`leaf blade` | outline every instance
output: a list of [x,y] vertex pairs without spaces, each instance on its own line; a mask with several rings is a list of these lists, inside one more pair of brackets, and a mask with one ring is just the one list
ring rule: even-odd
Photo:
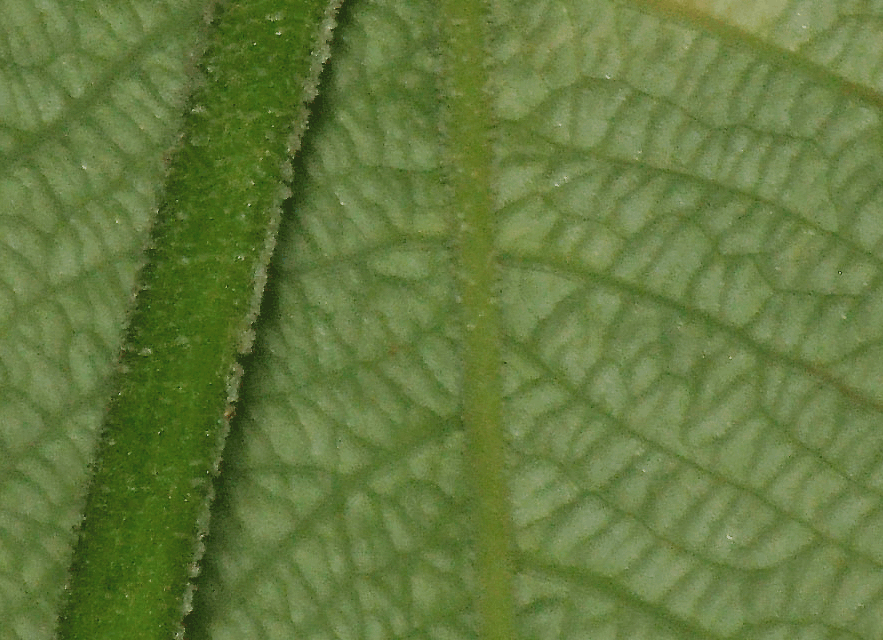
[[[875,399],[856,409],[852,394],[812,369],[813,358],[874,343],[874,323],[861,321],[845,332],[832,309],[851,296],[874,309],[876,278],[865,266],[879,226],[879,203],[870,187],[854,196],[865,205],[868,235],[863,246],[851,226],[851,204],[833,201],[820,178],[847,158],[833,139],[848,140],[868,175],[875,175],[873,110],[803,65],[792,66],[742,43],[614,3],[497,4],[490,72],[497,99],[499,254],[504,337],[504,420],[509,428],[518,564],[518,624],[525,637],[582,637],[589,632],[617,637],[809,636],[846,630],[871,637],[874,614],[854,613],[852,597],[875,609],[877,546],[846,512],[877,522],[874,482],[855,478],[856,468],[870,469],[881,442],[872,427]],[[393,152],[408,113],[416,148],[426,148],[425,127],[445,117],[426,103],[406,54],[387,51],[391,62],[355,71],[344,63],[330,97],[341,111],[306,160],[314,183],[305,185],[303,218],[284,256],[279,318],[269,322],[266,361],[256,364],[255,390],[245,428],[266,430],[246,449],[231,502],[233,524],[218,582],[236,593],[266,573],[266,593],[286,593],[269,616],[284,634],[376,633],[422,637],[475,637],[478,620],[452,614],[451,569],[475,598],[479,591],[468,561],[457,564],[432,534],[422,548],[418,532],[444,530],[451,550],[472,528],[464,490],[449,494],[451,467],[466,484],[469,472],[442,459],[464,456],[465,442],[452,436],[439,448],[437,432],[415,407],[445,407],[433,424],[452,416],[433,382],[457,377],[462,365],[438,358],[439,343],[459,349],[446,306],[425,303],[427,295],[456,297],[454,250],[433,236],[413,251],[418,235],[404,231],[419,219],[412,204],[443,197],[416,176],[439,176],[443,159],[409,170]],[[255,559],[231,558],[232,551],[261,544],[244,527],[278,504],[296,520],[299,510],[273,487],[284,487],[289,473],[301,482],[317,473],[340,512],[312,510],[289,539],[284,522],[275,522],[272,552]],[[843,417],[869,450],[862,462],[826,449],[806,429],[815,419],[835,433]],[[397,10],[376,3],[362,15],[380,33],[420,33]],[[216,619],[213,636],[239,636],[258,602],[246,598]],[[810,495],[829,496],[827,514],[840,530],[815,527]],[[843,279],[823,256],[827,241],[845,253]],[[321,361],[322,380],[286,371],[286,351],[294,368]],[[357,60],[372,59],[357,35],[343,36]],[[425,501],[406,501],[408,480],[427,488]],[[418,557],[444,558],[446,571],[426,572]],[[849,577],[841,598],[837,577],[827,572],[836,560]],[[390,96],[388,103],[358,95],[358,84]],[[420,265],[395,269],[404,252]],[[298,450],[293,457],[271,455],[267,441],[277,450]],[[341,161],[342,149],[358,149],[353,162]],[[802,150],[824,145],[827,160]],[[347,462],[333,460],[335,438]],[[440,222],[441,238],[457,234]],[[863,531],[860,549],[848,540]],[[300,445],[284,444],[293,430]],[[814,473],[813,488],[798,489]]]

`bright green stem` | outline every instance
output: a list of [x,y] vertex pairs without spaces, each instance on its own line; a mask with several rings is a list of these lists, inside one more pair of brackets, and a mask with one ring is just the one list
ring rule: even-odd
[[456,213],[461,216],[459,240],[464,336],[464,414],[474,495],[474,512],[481,635],[482,640],[512,640],[516,639],[514,619],[511,515],[505,477],[505,441],[502,420],[500,366],[500,315],[496,300],[497,276],[494,253],[495,209],[493,201],[491,125],[493,121],[491,104],[487,91],[486,52],[486,6],[475,0],[446,0],[443,4],[445,69],[448,84],[445,89],[448,112],[446,121],[448,174]]
[[200,80],[190,102],[182,143],[174,153],[123,352],[116,389],[108,409],[58,630],[60,639],[171,639],[181,630],[181,622],[189,604],[189,585],[205,531],[211,487],[227,427],[227,415],[238,386],[237,357],[251,346],[250,328],[257,309],[289,174],[288,155],[305,127],[306,102],[313,97],[337,3],[329,0],[253,0],[227,3],[211,25]]

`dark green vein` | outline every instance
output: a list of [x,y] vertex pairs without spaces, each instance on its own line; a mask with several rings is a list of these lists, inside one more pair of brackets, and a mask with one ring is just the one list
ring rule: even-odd
[[60,622],[59,638],[106,639],[172,638],[178,633],[189,602],[189,582],[199,558],[211,488],[227,426],[228,410],[238,391],[238,356],[251,347],[250,329],[262,289],[290,169],[288,158],[305,125],[306,102],[312,98],[337,2],[260,0],[226,5],[213,23],[201,69],[204,76],[191,98],[182,141],[173,158],[124,347],[114,395],[108,408]]

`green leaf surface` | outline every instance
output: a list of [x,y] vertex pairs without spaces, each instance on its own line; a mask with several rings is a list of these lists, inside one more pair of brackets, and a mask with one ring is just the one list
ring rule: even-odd
[[[511,0],[490,5],[485,64],[491,115],[477,133],[492,140],[493,243],[485,265],[497,274],[487,299],[498,312],[500,358],[487,366],[499,378],[502,424],[513,550],[515,627],[522,638],[878,638],[883,632],[883,466],[883,350],[881,135],[883,8],[870,2],[640,3]],[[455,164],[456,77],[446,54],[447,14],[435,2],[352,2],[341,25],[296,182],[229,447],[193,620],[194,638],[475,638],[487,626],[475,604],[483,594],[476,484],[464,400],[474,389],[465,363],[481,360],[468,339],[469,281]],[[196,7],[86,4],[82,10],[10,1],[0,40],[0,203],[0,428],[5,464],[0,472],[0,615],[11,638],[50,638],[110,369],[119,346],[128,295],[186,77],[183,57],[201,15]]]

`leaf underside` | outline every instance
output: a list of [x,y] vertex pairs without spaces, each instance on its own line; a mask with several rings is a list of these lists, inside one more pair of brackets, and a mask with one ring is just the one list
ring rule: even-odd
[[[705,2],[684,8],[573,1],[526,3],[493,3],[488,63],[494,118],[496,296],[501,320],[502,403],[514,538],[516,624],[524,638],[876,638],[883,618],[883,524],[881,296],[883,213],[880,130],[881,9],[867,3],[762,3],[739,12]],[[468,638],[477,636],[474,527],[463,416],[462,268],[457,255],[460,220],[449,194],[437,6],[431,2],[354,2],[340,31],[316,127],[309,130],[288,218],[233,434],[193,623],[202,636],[215,638],[346,637]],[[2,479],[2,505],[15,523],[26,495],[36,507],[62,503],[77,490],[52,490],[60,472],[37,475],[24,464]],[[21,418],[42,397],[34,374],[20,382],[10,372],[25,370],[3,334],[2,410]],[[72,441],[49,403],[41,423],[15,450],[43,460]],[[0,551],[15,550],[13,533],[48,542],[68,525],[43,515],[0,530]],[[11,595],[0,614],[14,614],[18,638],[37,625]],[[60,584],[57,570],[45,569],[33,588],[50,592]],[[6,560],[5,576],[29,576],[22,562]],[[55,555],[31,554],[50,568],[66,548],[55,541]],[[66,390],[62,407],[87,405],[82,396]]]

